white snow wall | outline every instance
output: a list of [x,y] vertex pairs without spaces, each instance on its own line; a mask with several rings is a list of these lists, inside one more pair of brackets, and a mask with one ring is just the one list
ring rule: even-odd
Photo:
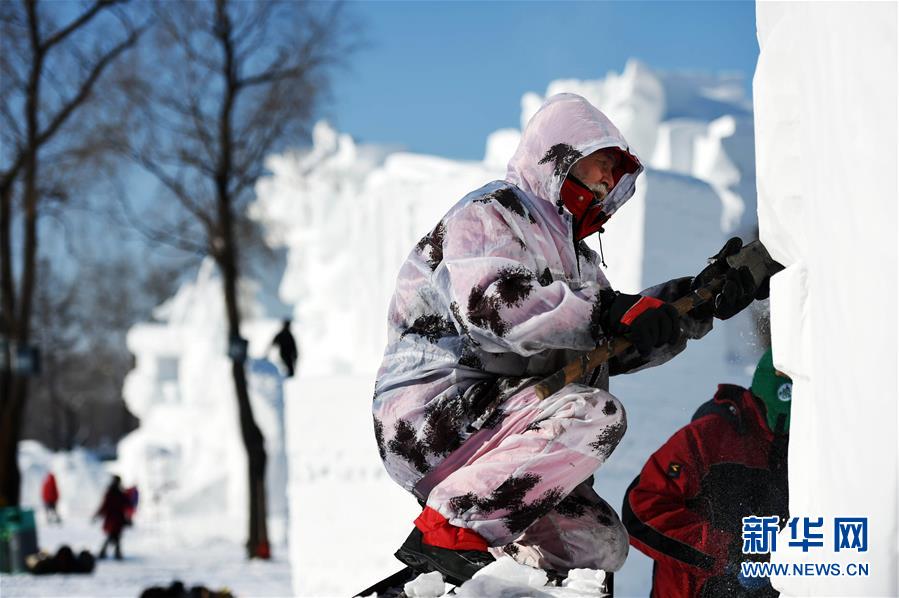
[[775,365],[794,378],[789,466],[791,515],[821,517],[868,517],[868,553],[833,552],[832,531],[825,529],[825,550],[788,548],[789,533],[781,533],[772,562],[803,562],[870,563],[869,577],[776,577],[773,584],[786,595],[897,596],[897,367],[896,327],[897,4],[893,3],[757,3],[758,38],[761,50],[754,82],[758,214],[762,241],[787,269],[772,279],[771,308]]

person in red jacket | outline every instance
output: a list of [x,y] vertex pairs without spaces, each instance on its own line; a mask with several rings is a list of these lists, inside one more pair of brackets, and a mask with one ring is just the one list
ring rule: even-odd
[[780,517],[781,529],[788,519],[787,452],[791,391],[790,378],[775,370],[770,349],[758,363],[750,389],[722,383],[714,397],[699,408],[688,425],[678,431],[652,455],[625,494],[622,516],[633,546],[654,560],[652,598],[703,597],[765,598],[778,596],[766,578],[741,577],[739,562],[757,557],[742,554],[742,517],[751,515]]
[[120,543],[121,535],[124,527],[131,524],[126,514],[129,507],[129,501],[122,488],[120,476],[114,476],[105,494],[102,503],[93,518],[103,518],[103,530],[107,537],[98,554],[99,559],[106,559],[106,550],[112,544],[115,548],[115,558],[121,561],[122,557]]
[[49,471],[43,482],[41,492],[47,520],[48,524],[52,523],[61,524],[61,519],[57,511],[56,506],[59,499],[59,493],[54,474]]

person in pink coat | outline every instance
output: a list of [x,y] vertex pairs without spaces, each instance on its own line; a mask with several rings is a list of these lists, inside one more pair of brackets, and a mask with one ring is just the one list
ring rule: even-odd
[[[499,555],[510,554],[523,563],[560,572],[586,567],[614,571],[625,562],[629,538],[614,509],[596,494],[588,478],[612,454],[627,426],[624,405],[608,392],[608,377],[663,363],[685,348],[686,338],[699,338],[711,329],[711,315],[679,318],[670,302],[691,290],[692,277],[672,280],[635,295],[615,292],[600,268],[601,259],[583,240],[599,231],[632,195],[644,166],[612,122],[585,99],[572,93],[550,97],[528,123],[504,180],[492,182],[462,198],[415,246],[400,269],[388,314],[388,342],[375,385],[373,404],[374,428],[379,453],[391,478],[419,499],[424,508],[397,557],[418,571],[436,570],[457,584]],[[543,400],[536,395],[533,384],[589,351],[610,336],[621,334],[633,340],[634,349]]]

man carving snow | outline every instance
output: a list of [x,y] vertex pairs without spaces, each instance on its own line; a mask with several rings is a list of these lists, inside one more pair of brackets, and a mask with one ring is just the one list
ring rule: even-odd
[[[565,573],[572,568],[619,569],[627,556],[629,538],[615,511],[596,494],[587,478],[609,457],[626,430],[623,404],[608,392],[608,376],[663,363],[685,348],[686,338],[699,338],[711,329],[711,313],[680,318],[669,302],[690,291],[692,277],[673,280],[634,296],[613,291],[598,265],[598,256],[582,240],[600,228],[632,195],[642,165],[611,120],[577,94],[562,94],[550,97],[529,122],[503,181],[495,181],[461,199],[413,249],[400,271],[389,311],[389,340],[375,386],[373,409],[377,447],[391,477],[418,498],[425,508],[396,556],[418,571],[437,570],[456,584],[469,578],[478,569],[505,552],[524,564]],[[613,335],[625,334],[636,347],[541,401],[532,385]],[[752,301],[756,288],[737,275],[715,301],[715,316],[731,315]]]

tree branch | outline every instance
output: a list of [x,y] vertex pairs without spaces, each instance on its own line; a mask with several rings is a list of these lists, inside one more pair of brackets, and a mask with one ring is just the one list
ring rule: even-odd
[[264,169],[262,165],[265,155],[269,152],[272,145],[280,134],[282,128],[278,125],[268,127],[267,131],[260,136],[252,146],[254,149],[250,151],[248,155],[238,166],[236,170],[241,174],[235,178],[232,193],[237,197],[254,185],[256,180],[260,177]]
[[144,218],[140,218],[135,212],[123,193],[117,193],[115,196],[122,209],[129,226],[140,233],[144,238],[153,243],[166,245],[185,252],[202,256],[208,255],[209,251],[207,246],[176,235],[166,230],[156,228],[147,224]]
[[[195,50],[191,35],[202,35],[209,32],[205,30],[205,21],[199,24],[190,22],[190,12],[173,13],[163,4],[156,4],[156,10],[164,31],[173,38],[173,45],[185,53],[185,60],[179,64],[181,68],[193,65],[198,65],[211,73],[219,72],[220,64],[209,58],[203,48]],[[182,24],[187,20],[187,31],[182,31]],[[186,8],[197,8],[188,4]]]
[[18,121],[9,109],[9,103],[4,102],[0,104],[0,116],[2,116],[6,128],[13,133],[14,137],[18,140],[22,139],[23,134],[19,127]]
[[81,84],[78,91],[71,99],[64,103],[63,107],[51,121],[45,130],[39,134],[37,141],[38,145],[43,145],[59,128],[68,118],[77,107],[83,103],[90,94],[95,83],[107,66],[124,51],[136,44],[136,43],[146,28],[145,26],[135,30],[122,42],[114,47],[100,58],[85,80]]
[[[268,83],[271,83],[295,77],[301,76],[308,71],[307,65],[295,65],[297,66],[286,68],[278,68],[273,66],[258,74],[246,77],[236,81],[236,85],[240,88],[247,88]],[[276,60],[275,63],[280,63],[280,60]]]
[[12,220],[11,211],[13,188],[10,184],[7,188],[0,189],[0,249],[2,249],[0,257],[0,294],[2,298],[0,305],[2,309],[0,320],[0,331],[6,335],[11,336],[13,325],[13,320],[16,309],[16,295],[13,281],[11,239],[11,224]]
[[203,211],[201,207],[196,204],[191,196],[179,181],[167,174],[157,161],[135,153],[131,153],[131,158],[140,166],[153,175],[172,193],[182,206],[197,218],[204,226],[210,235],[215,230],[213,222],[209,214]]
[[234,37],[235,43],[235,53],[239,62],[244,63],[244,58],[241,54],[241,48],[242,42],[252,43],[256,34],[265,36],[269,18],[277,4],[276,2],[265,2],[263,3],[255,3],[253,6],[256,10],[254,14],[247,18],[243,24],[235,27]]
[[68,25],[59,30],[44,40],[40,45],[42,52],[46,53],[51,48],[62,41],[72,33],[83,26],[96,16],[101,11],[108,6],[120,3],[127,0],[97,0],[87,11],[75,19]]
[[[206,156],[211,162],[215,162],[215,156],[212,150],[214,145],[212,134],[208,131],[204,122],[205,118],[196,96],[191,96],[188,102],[182,102],[176,96],[164,95],[159,98],[162,105],[166,108],[174,112],[191,123],[199,145],[205,150]],[[179,126],[173,131],[177,134],[184,134],[183,127]],[[206,165],[203,165],[204,172],[211,168]]]
[[336,59],[327,52],[326,36],[333,31],[334,25],[340,15],[341,7],[340,3],[333,3],[327,15],[320,20],[310,19],[309,25],[311,29],[294,54],[297,58],[297,62],[292,66],[284,68],[278,66],[284,63],[285,56],[281,53],[260,73],[242,78],[237,84],[241,87],[250,87],[262,84],[275,82],[296,77],[306,76],[316,68]]

